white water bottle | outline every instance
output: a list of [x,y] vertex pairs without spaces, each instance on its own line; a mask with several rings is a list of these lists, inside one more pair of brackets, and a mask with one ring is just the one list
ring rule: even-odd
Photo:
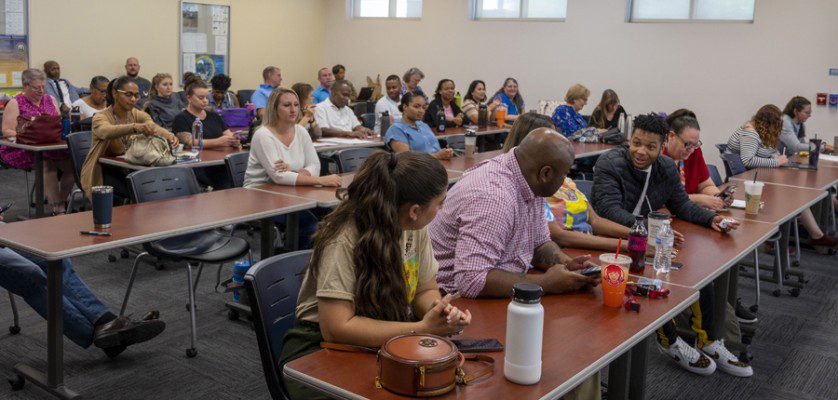
[[200,118],[196,118],[192,125],[192,138],[194,142],[198,142],[193,146],[193,150],[197,149],[197,159],[201,160],[203,145],[203,125]]
[[525,283],[518,283],[513,286],[512,301],[508,305],[504,365],[504,374],[507,379],[517,384],[530,385],[539,382],[541,375],[544,310],[540,302],[543,290],[539,285]]

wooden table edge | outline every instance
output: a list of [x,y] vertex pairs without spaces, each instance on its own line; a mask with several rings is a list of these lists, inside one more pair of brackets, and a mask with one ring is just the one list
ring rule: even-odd
[[[784,183],[770,182],[763,182],[764,184],[768,184],[780,186],[800,188],[806,189],[821,190],[827,190],[832,187],[838,184],[838,179],[835,179],[830,183],[820,188],[816,188],[803,186],[793,185]],[[740,181],[743,182],[747,180],[751,180],[753,178],[751,177],[746,178],[739,175],[745,175],[745,173],[741,174],[730,177],[730,180]]]
[[[811,207],[816,203],[824,199],[829,194],[827,190],[822,190],[820,194],[813,200],[800,207],[783,218],[780,221],[776,222],[778,225],[782,225],[798,215],[804,210]],[[819,189],[806,188],[802,187],[781,185],[777,185],[779,186],[792,187],[800,189],[812,190],[819,191]],[[775,223],[773,222],[753,220],[749,220],[753,222],[770,223]]]
[[90,254],[115,248],[124,247],[191,233],[204,231],[227,225],[241,223],[314,208],[317,203],[311,200],[309,204],[303,204],[251,214],[246,216],[224,219],[198,225],[145,235],[116,240],[77,248],[68,251],[52,252],[42,252],[36,249],[13,242],[0,237],[0,245],[24,252],[45,260],[50,261]]
[[133,170],[141,170],[150,168],[165,167],[199,168],[222,165],[226,164],[225,163],[224,159],[218,160],[181,163],[177,163],[167,166],[150,166],[134,164],[124,161],[119,161],[106,157],[102,157],[98,160],[101,164]]
[[[640,342],[644,340],[662,325],[673,318],[697,300],[699,296],[699,292],[693,288],[688,288],[694,291],[682,301],[621,344],[610,351],[572,377],[544,395],[540,400],[551,399],[556,399],[566,394],[585,380]],[[368,400],[369,399],[300,372],[291,367],[287,362],[283,367],[283,375],[297,382],[314,388],[319,391],[328,395],[348,399]]]
[[31,151],[39,152],[57,150],[64,150],[68,149],[68,144],[63,144],[45,145],[43,146],[39,145],[35,145],[23,144],[6,140],[0,140],[0,146],[4,146]]

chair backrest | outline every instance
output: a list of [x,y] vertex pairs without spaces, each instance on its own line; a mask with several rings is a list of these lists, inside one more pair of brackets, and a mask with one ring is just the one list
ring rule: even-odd
[[724,182],[721,177],[719,171],[715,165],[711,164],[707,164],[707,166],[711,179],[716,186],[722,185]]
[[274,256],[261,261],[249,269],[245,277],[245,287],[249,296],[252,316],[264,374],[272,399],[287,399],[279,363],[285,334],[294,324],[297,300],[305,270],[309,263],[313,251],[305,250]]
[[376,114],[374,113],[365,113],[361,115],[361,117],[362,125],[365,127],[369,129],[373,129],[375,128],[375,124]]
[[587,180],[574,180],[575,185],[576,185],[578,190],[584,194],[588,199],[590,201],[592,193],[593,181]]
[[722,153],[721,157],[725,165],[726,175],[726,179],[730,179],[732,176],[743,173],[747,170],[742,161],[739,154],[727,153]]
[[133,172],[127,176],[132,192],[133,200],[138,203],[160,200],[195,194],[199,193],[201,190],[192,168],[174,167],[159,167],[157,168],[149,168]]
[[241,153],[232,154],[225,156],[225,162],[228,174],[228,175],[234,187],[242,187],[243,185],[244,179],[250,153],[248,152],[239,152]]
[[463,150],[465,149],[465,134],[459,134],[457,135],[453,135],[445,138],[444,140],[446,141],[447,147],[454,149]]
[[72,133],[67,136],[67,141],[70,154],[74,169],[74,174],[77,185],[80,185],[80,172],[92,145],[92,131],[81,131],[79,132]]
[[236,93],[241,107],[245,107],[246,103],[250,101],[252,95],[255,91],[256,90],[243,89],[242,90],[238,90]]
[[716,144],[715,147],[719,150],[720,154],[723,154],[727,152],[727,144]]
[[339,173],[347,173],[354,172],[359,169],[364,162],[376,149],[372,148],[352,148],[339,151],[336,154]]

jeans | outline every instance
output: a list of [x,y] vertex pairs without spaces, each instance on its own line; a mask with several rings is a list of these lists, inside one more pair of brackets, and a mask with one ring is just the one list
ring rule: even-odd
[[220,166],[212,166],[201,168],[194,168],[193,170],[199,183],[204,186],[212,186],[214,190],[220,190],[232,188],[232,183],[228,175],[226,166],[222,165]]
[[[299,216],[298,233],[298,242],[300,250],[312,249],[312,237],[316,231],[318,220],[330,210],[315,208],[315,209],[297,212]],[[275,223],[282,229],[285,227],[286,221],[286,215],[280,215],[273,218]]]
[[[90,290],[75,272],[69,259],[63,259],[62,263],[63,287],[63,323],[64,335],[82,348],[88,348],[93,342],[93,336],[96,321],[109,311]],[[41,317],[47,318],[47,287],[45,268],[46,262],[32,257],[19,254],[8,248],[0,248],[0,286],[14,294],[22,297]]]

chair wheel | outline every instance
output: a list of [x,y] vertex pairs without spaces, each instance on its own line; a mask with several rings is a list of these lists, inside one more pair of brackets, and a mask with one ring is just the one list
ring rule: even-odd
[[9,384],[10,384],[13,391],[19,391],[23,389],[25,384],[25,380],[22,376],[18,375],[15,376],[15,377],[8,379]]
[[799,267],[800,266],[800,262],[796,260],[794,261],[792,261],[791,265],[795,267]]
[[786,273],[785,275],[784,273],[784,279],[786,280],[790,280],[790,274]]
[[191,349],[187,349],[186,352],[187,357],[192,358],[196,357],[197,353],[197,349],[193,348],[189,348]]
[[793,288],[789,290],[789,293],[794,297],[799,297],[800,295],[800,288]]
[[781,293],[781,290],[779,289],[775,289],[772,293],[772,295],[776,297],[780,297]]
[[749,307],[749,310],[754,313],[757,313],[759,308],[759,306],[757,305],[753,305]]
[[239,313],[237,310],[231,309],[229,311],[228,309],[227,315],[228,319],[232,321],[235,321],[239,319]]
[[116,262],[117,259],[115,255],[109,254],[108,257],[108,261],[111,262]]
[[[191,311],[190,305],[191,304],[187,303],[186,302],[185,307],[187,311]],[[197,310],[197,305],[195,305],[195,309]]]
[[155,264],[155,269],[158,271],[164,270],[166,267],[164,263],[160,262],[159,262]]
[[9,329],[10,334],[15,335],[19,334],[21,330],[22,329],[18,326],[10,326]]
[[125,259],[129,258],[130,254],[128,250],[126,249],[122,249],[120,252],[120,257],[124,259]]

